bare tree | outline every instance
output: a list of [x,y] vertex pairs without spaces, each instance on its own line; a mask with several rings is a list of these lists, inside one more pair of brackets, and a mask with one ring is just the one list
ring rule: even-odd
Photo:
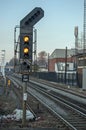
[[47,64],[47,53],[44,51],[42,51],[38,53],[38,65],[41,67],[46,68]]

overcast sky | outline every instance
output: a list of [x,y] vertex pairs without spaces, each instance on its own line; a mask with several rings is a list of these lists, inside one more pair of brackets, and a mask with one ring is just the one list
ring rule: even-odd
[[44,16],[35,26],[35,27],[37,30],[37,52],[44,51],[51,54],[56,48],[65,48],[66,46],[69,48],[73,48],[74,46],[74,27],[77,26],[79,27],[79,33],[83,32],[83,22],[84,0],[0,0],[0,50],[6,49],[6,61],[8,61],[13,57],[14,53],[14,28],[15,26],[20,24],[20,20],[24,17],[32,10],[36,7],[41,7],[44,11]]

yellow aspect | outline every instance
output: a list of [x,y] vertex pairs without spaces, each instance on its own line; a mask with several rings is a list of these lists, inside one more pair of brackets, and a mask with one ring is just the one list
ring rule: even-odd
[[28,36],[24,36],[24,42],[29,42],[29,37]]
[[28,48],[24,48],[24,52],[26,55],[29,51],[29,49]]
[[10,86],[11,82],[12,81],[8,80],[8,86]]

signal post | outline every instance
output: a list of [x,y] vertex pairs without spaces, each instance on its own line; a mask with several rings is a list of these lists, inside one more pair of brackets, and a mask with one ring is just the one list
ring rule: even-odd
[[22,122],[22,126],[25,126],[26,120],[26,110],[27,94],[27,82],[29,82],[29,75],[32,70],[31,66],[32,66],[33,49],[33,27],[44,15],[44,11],[39,7],[34,8],[28,15],[26,15],[20,22],[20,72],[22,75],[22,81],[24,85],[23,88],[23,115]]
[[23,42],[22,53],[23,58],[21,66],[22,77],[23,87],[23,113],[22,124],[23,128],[26,124],[25,125],[26,121],[26,110],[27,96],[27,82],[29,81],[29,77],[30,65],[32,63],[28,63],[28,59],[30,59],[30,52],[31,54],[30,49],[30,42],[29,44],[30,40],[30,37],[27,35],[25,35],[21,38],[23,38]]

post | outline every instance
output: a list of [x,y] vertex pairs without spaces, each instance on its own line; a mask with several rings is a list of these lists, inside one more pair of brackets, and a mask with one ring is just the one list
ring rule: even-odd
[[34,29],[34,43],[33,41],[34,45],[34,73],[36,71],[37,59],[37,29]]
[[66,83],[66,79],[67,67],[67,48],[66,46],[65,55],[65,85]]
[[48,54],[48,73],[49,71],[49,52]]
[[23,91],[23,113],[22,124],[23,128],[26,124],[26,108],[27,96],[27,82],[24,82]]

